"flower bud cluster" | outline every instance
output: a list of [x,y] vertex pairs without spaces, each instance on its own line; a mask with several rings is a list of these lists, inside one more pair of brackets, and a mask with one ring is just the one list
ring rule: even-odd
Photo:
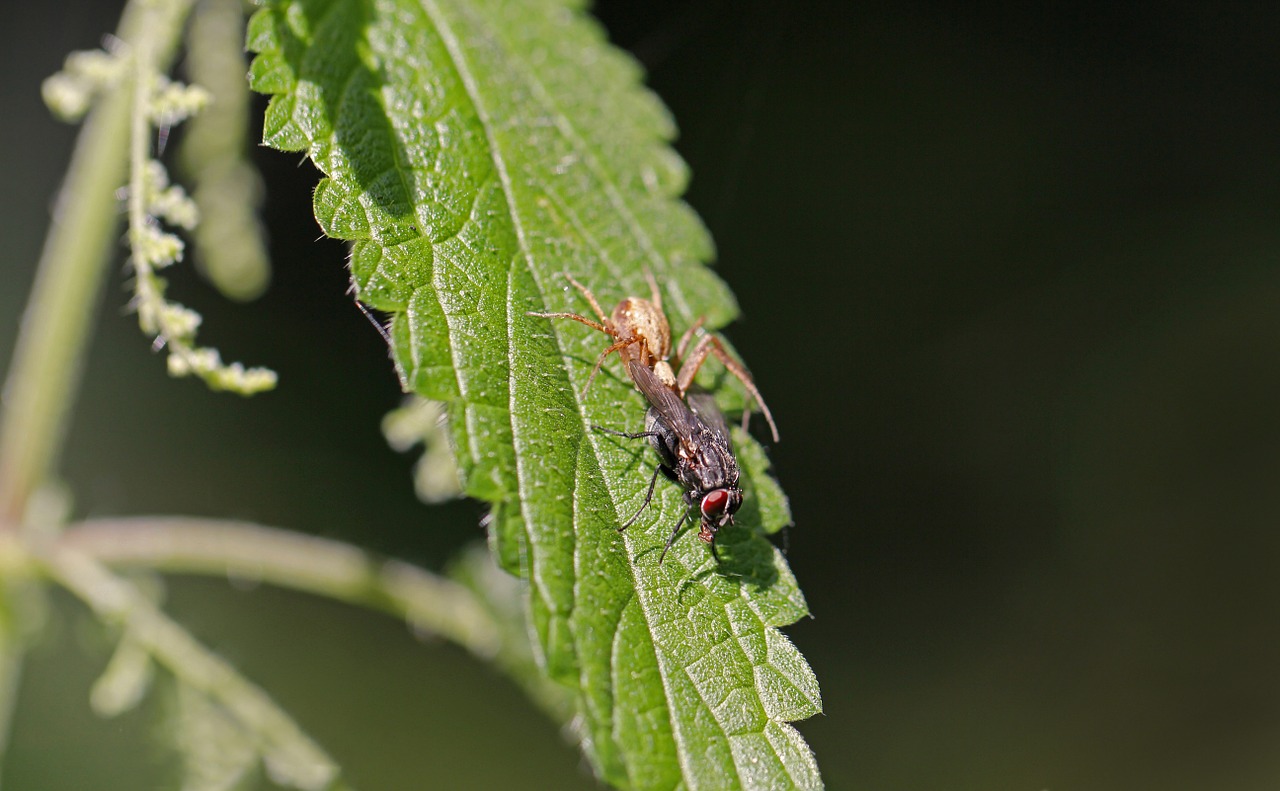
[[[224,363],[217,349],[196,345],[196,333],[203,319],[199,313],[165,297],[166,281],[156,273],[183,260],[185,241],[163,227],[167,225],[189,231],[196,227],[200,216],[195,202],[180,185],[172,184],[164,164],[148,157],[143,161],[131,161],[130,188],[120,192],[129,202],[131,262],[135,274],[132,303],[143,331],[154,338],[154,348],[167,350],[167,369],[172,376],[198,376],[214,389],[235,391],[246,395],[273,388],[277,380],[276,372],[263,368],[247,368],[239,363]],[[181,83],[149,70],[144,56],[121,43],[111,49],[76,52],[67,57],[62,71],[44,80],[43,98],[54,113],[65,120],[77,120],[86,114],[96,97],[125,86],[149,92],[135,99],[135,113],[145,117],[145,124],[135,124],[134,129],[145,128],[147,134],[176,125],[204,109],[212,99],[212,94],[200,86]]]

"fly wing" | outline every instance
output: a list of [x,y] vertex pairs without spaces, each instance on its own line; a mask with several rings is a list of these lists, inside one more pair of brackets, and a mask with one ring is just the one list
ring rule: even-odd
[[650,368],[635,360],[628,361],[629,376],[652,406],[682,441],[689,441],[694,437],[699,426],[699,419],[672,389],[661,382]]
[[694,412],[696,416],[722,440],[726,447],[731,447],[728,423],[723,414],[719,409],[712,395],[704,392],[688,393],[686,397],[690,409]]

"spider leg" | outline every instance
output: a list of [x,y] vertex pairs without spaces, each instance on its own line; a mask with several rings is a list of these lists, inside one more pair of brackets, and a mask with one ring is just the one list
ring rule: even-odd
[[599,356],[586,383],[583,388],[581,396],[585,396],[593,381],[609,354],[611,354],[633,344],[640,342],[641,338],[632,338],[620,340],[606,348]]
[[596,314],[602,322],[607,322],[606,315],[591,291],[566,272],[563,275],[571,284],[577,288],[590,304]]
[[576,314],[559,312],[550,313],[532,312],[525,312],[527,316],[553,319],[556,318],[573,320],[599,331],[607,334],[614,335],[614,331],[605,325]]
[[767,406],[746,369],[729,355],[718,338],[714,335],[709,334],[702,337],[693,350],[688,359],[682,363],[677,379],[677,386],[681,394],[685,393],[692,384],[695,376],[709,354],[713,354],[744,386],[758,404],[770,427],[773,440],[777,442],[779,437],[776,425]]
[[705,316],[700,316],[686,331],[681,337],[678,343],[675,356],[679,360],[683,360],[686,348],[694,335],[703,325],[705,321]]
[[660,311],[662,308],[662,300],[657,281],[651,270],[646,265],[643,270],[646,279],[650,287],[651,293],[651,301]]

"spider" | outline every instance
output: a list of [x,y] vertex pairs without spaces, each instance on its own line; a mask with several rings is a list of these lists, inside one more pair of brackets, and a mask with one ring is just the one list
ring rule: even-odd
[[[615,341],[599,355],[583,389],[584,395],[608,356],[616,351],[634,382],[639,386],[629,364],[634,361],[651,370],[658,380],[683,400],[687,395],[697,373],[709,355],[714,355],[743,385],[758,405],[768,424],[774,441],[780,440],[772,415],[745,367],[731,356],[716,335],[702,330],[705,317],[699,317],[683,334],[675,349],[674,360],[680,362],[678,372],[673,368],[670,325],[664,313],[658,285],[651,272],[646,269],[645,274],[651,289],[651,299],[629,296],[619,302],[608,317],[591,291],[567,273],[562,274],[587,300],[599,321],[573,313],[559,312],[548,313],[528,312],[528,316],[555,319],[570,319],[611,336]],[[696,334],[698,339],[686,358],[686,350]],[[749,414],[749,409],[744,415],[744,427]]]

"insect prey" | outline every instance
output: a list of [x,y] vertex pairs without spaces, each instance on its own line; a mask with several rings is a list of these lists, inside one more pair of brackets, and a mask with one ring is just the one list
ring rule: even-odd
[[[615,341],[600,354],[584,387],[584,393],[609,355],[617,352],[630,379],[649,403],[643,432],[623,432],[594,425],[598,431],[633,439],[647,438],[659,458],[640,509],[619,528],[620,533],[635,522],[651,501],[659,473],[683,487],[686,509],[698,508],[700,523],[698,537],[707,544],[717,561],[715,539],[718,531],[732,522],[744,496],[739,484],[740,472],[725,419],[709,393],[690,390],[697,372],[708,356],[715,355],[743,384],[763,412],[776,442],[778,434],[773,418],[745,368],[730,356],[716,336],[704,333],[686,358],[685,351],[694,335],[701,331],[701,318],[683,334],[675,353],[675,361],[681,361],[678,372],[673,368],[669,324],[661,306],[661,299],[655,279],[647,272],[652,298],[625,297],[607,317],[591,291],[565,273],[565,278],[581,292],[599,318],[598,322],[573,313],[528,313],[534,317],[571,319],[611,336]],[[690,514],[687,509],[671,531],[658,562],[662,563]]]
[[[729,437],[727,425],[709,393],[691,393],[686,400],[680,398],[648,368],[631,360],[627,365],[634,382],[650,402],[643,432],[621,432],[597,426],[597,430],[630,438],[648,438],[659,459],[641,507],[618,531],[626,530],[650,504],[659,472],[683,487],[685,506],[698,509],[700,518],[699,538],[708,544],[714,558],[719,561],[714,540],[719,530],[730,523],[743,502],[743,494],[739,485],[740,471]],[[661,564],[690,513],[687,509],[674,526],[659,558]]]

